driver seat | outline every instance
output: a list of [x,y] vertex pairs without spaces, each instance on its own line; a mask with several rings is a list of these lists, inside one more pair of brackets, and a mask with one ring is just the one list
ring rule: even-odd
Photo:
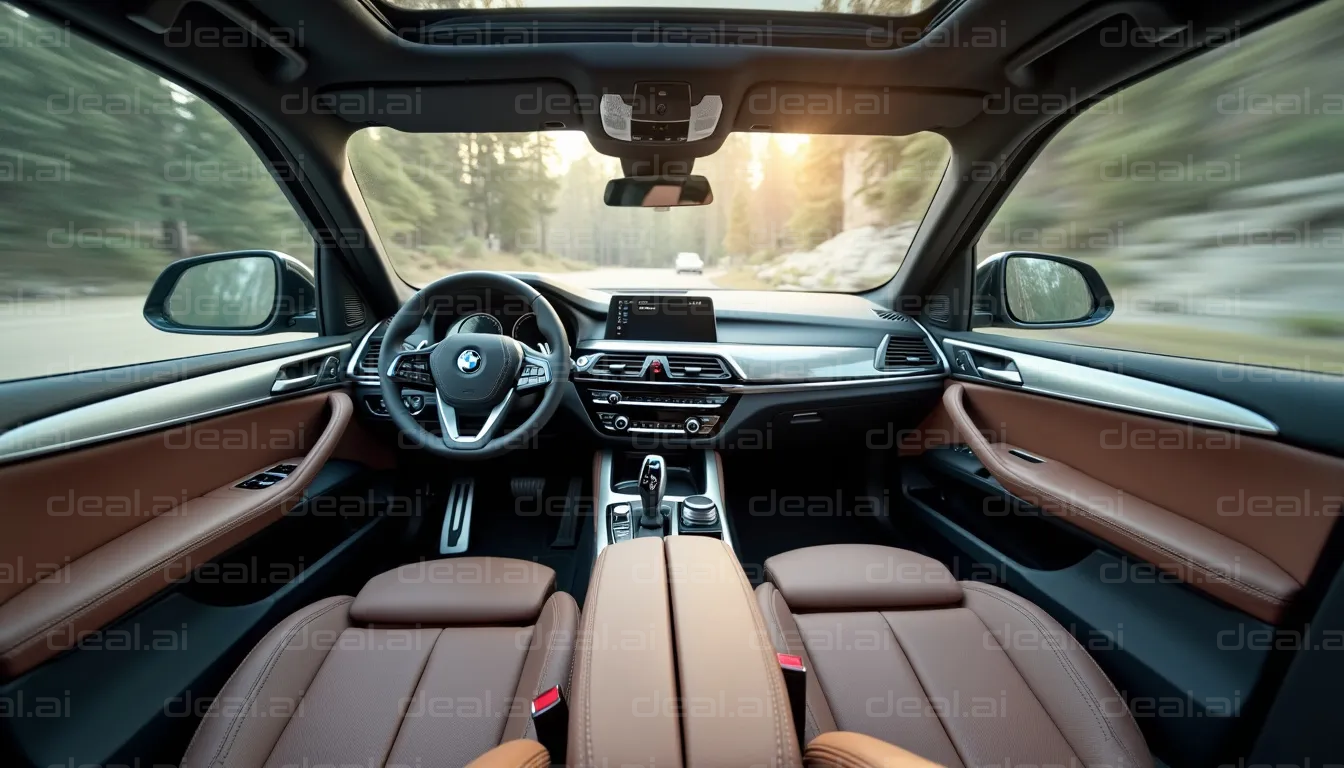
[[181,764],[187,768],[243,768],[294,765],[466,765],[504,741],[537,738],[530,717],[530,700],[555,685],[567,686],[579,609],[570,595],[555,591],[555,571],[533,562],[500,558],[468,557],[413,563],[372,578],[354,598],[343,596],[321,600],[287,617],[262,639],[226,683],[199,726]]

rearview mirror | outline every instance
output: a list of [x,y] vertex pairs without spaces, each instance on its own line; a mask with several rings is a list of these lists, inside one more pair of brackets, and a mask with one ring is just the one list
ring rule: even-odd
[[703,206],[713,202],[713,194],[708,179],[702,176],[645,176],[614,179],[608,182],[604,196],[605,205],[617,207],[646,207],[661,208],[687,206]]
[[1114,312],[1114,304],[1101,276],[1093,266],[1077,260],[1048,254],[1012,251],[995,254],[984,261],[975,272],[975,303],[973,327],[989,326],[1046,329],[1090,326],[1102,322]]
[[307,266],[290,256],[272,251],[241,251],[206,255],[179,260],[167,266],[155,281],[144,306],[144,318],[155,327],[171,333],[213,335],[260,335],[289,332],[318,332],[314,278]]

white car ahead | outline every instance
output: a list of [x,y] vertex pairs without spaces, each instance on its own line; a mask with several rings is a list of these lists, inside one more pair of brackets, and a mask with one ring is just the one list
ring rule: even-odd
[[676,255],[675,266],[675,270],[677,274],[686,273],[692,273],[699,274],[703,273],[704,264],[702,259],[699,254],[692,252],[683,252]]

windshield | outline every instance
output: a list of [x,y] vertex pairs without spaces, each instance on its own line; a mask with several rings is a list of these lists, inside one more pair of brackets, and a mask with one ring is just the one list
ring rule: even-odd
[[596,153],[582,132],[483,134],[415,134],[371,127],[351,138],[350,162],[389,258],[401,277],[417,287],[451,272],[479,269],[560,274],[569,282],[596,288],[721,288],[838,291],[866,291],[887,282],[898,270],[947,164],[950,150],[944,138],[931,132],[898,137],[809,136],[776,134],[732,134],[716,154],[696,161],[694,172],[706,176],[713,187],[713,204],[664,210],[607,207],[602,200],[607,181],[622,175],[618,159]]
[[412,10],[438,10],[526,8],[605,9],[685,8],[700,9],[851,13],[890,16],[912,15],[934,4],[933,0],[385,0],[389,5]]

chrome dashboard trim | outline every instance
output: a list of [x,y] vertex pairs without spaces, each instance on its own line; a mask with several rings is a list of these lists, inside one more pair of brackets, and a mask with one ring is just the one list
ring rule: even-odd
[[[899,379],[906,380],[932,373],[927,369],[917,369],[906,372],[880,370],[875,366],[876,350],[872,347],[780,345],[692,342],[655,342],[596,339],[580,342],[575,351],[581,355],[608,353],[640,353],[655,355],[693,354],[715,356],[724,359],[739,379],[749,385],[811,383],[836,383],[841,381]],[[929,334],[920,326],[923,333],[933,346],[942,370],[938,375],[945,375],[948,370],[946,360]],[[714,386],[714,382],[686,382],[698,386]],[[599,380],[615,384],[624,380],[613,377]]]
[[[270,393],[280,369],[297,362],[337,354],[351,349],[349,342],[328,347],[164,384],[64,411],[14,428],[0,435],[0,463],[31,457],[166,428],[282,399]],[[327,389],[321,386],[286,393],[297,396]]]
[[358,367],[367,346],[372,337],[384,323],[384,321],[377,321],[373,326],[364,336],[356,347],[347,366],[346,372],[347,378],[356,383],[377,385],[379,381],[377,376],[359,373]]
[[954,339],[946,339],[950,346],[1010,360],[1015,363],[1023,381],[1021,385],[1007,384],[954,372],[956,379],[1049,396],[1161,418],[1220,428],[1270,435],[1278,434],[1278,426],[1256,412],[1226,401],[1180,388],[1136,377],[1005,349]]

